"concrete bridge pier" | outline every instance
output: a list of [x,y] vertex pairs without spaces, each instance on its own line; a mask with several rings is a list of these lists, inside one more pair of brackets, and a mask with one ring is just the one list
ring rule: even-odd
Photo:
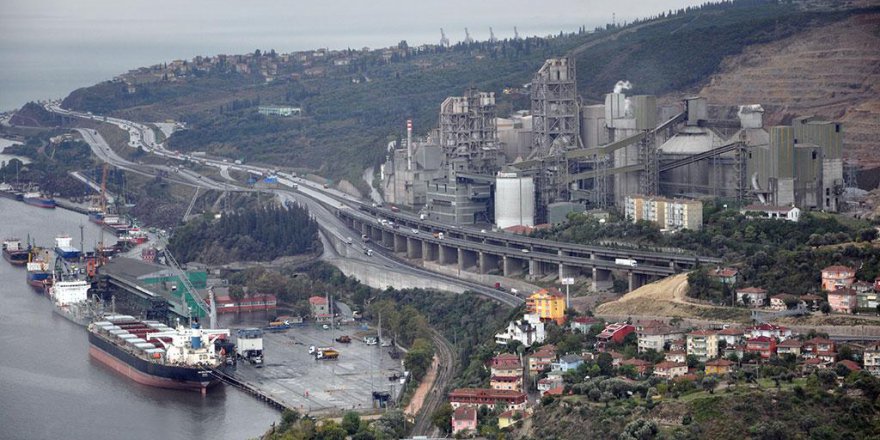
[[398,252],[402,253],[407,251],[407,238],[401,235],[393,234],[393,250],[396,254]]
[[477,252],[463,249],[459,247],[458,252],[458,266],[459,270],[479,271],[477,266],[478,264],[478,256]]
[[421,240],[413,238],[407,238],[406,242],[406,246],[407,258],[414,259],[418,259],[422,258],[423,252],[423,243]]
[[458,259],[458,250],[453,247],[448,247],[441,244],[439,247],[439,264],[456,264]]
[[523,261],[507,256],[503,256],[503,276],[507,277],[522,274],[523,270]]
[[438,257],[438,245],[428,242],[423,242],[421,250],[422,250],[422,261],[436,261]]
[[609,289],[613,286],[612,274],[610,270],[602,269],[593,267],[592,272],[592,290],[597,291]]
[[498,270],[499,268],[500,258],[496,255],[489,254],[484,252],[479,252],[479,273],[484,274],[488,274]]
[[395,235],[388,231],[381,231],[381,244],[385,247],[393,250]]
[[631,292],[636,289],[648,283],[649,281],[649,276],[635,273],[631,271],[628,274],[628,292]]

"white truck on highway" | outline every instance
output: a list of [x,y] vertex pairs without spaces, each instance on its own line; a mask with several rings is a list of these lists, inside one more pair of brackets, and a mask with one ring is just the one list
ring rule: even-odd
[[637,266],[637,261],[634,259],[615,258],[615,264],[624,266],[635,267]]

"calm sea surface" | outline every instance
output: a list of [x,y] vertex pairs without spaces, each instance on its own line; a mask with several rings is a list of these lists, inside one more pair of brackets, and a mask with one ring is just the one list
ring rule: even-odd
[[[0,439],[135,439],[154,440],[243,439],[256,437],[280,417],[275,410],[232,388],[221,386],[211,389],[205,398],[196,392],[165,390],[142,386],[89,358],[86,330],[53,313],[49,299],[26,284],[24,268],[14,267],[0,258],[0,433]],[[17,237],[25,240],[29,234],[40,245],[51,246],[55,235],[70,234],[79,248],[79,225],[84,225],[84,247],[91,249],[100,238],[100,227],[88,222],[86,216],[59,209],[45,210],[7,199],[0,199],[0,238]]]

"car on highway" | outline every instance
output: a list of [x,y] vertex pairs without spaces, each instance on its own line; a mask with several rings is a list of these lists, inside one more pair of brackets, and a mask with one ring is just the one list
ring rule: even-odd
[[413,234],[418,234],[419,232],[419,230],[414,228],[412,228],[411,231]]
[[523,248],[522,250],[521,248],[521,252],[524,253],[528,253],[531,251],[528,249]]

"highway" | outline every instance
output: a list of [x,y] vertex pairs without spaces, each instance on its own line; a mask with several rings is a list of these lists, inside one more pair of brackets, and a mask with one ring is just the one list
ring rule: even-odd
[[[155,174],[154,170],[161,169],[168,171],[168,180],[202,188],[223,191],[260,191],[273,193],[284,203],[298,203],[303,206],[312,214],[325,236],[344,242],[351,238],[354,246],[359,246],[360,232],[353,231],[335,214],[328,207],[336,209],[353,209],[349,205],[360,201],[346,194],[286,173],[277,173],[281,185],[292,189],[274,189],[254,190],[223,182],[214,181],[184,168],[175,173],[170,167],[159,165],[145,165],[133,163],[122,158],[112,150],[98,132],[88,129],[77,129],[98,158],[121,169],[150,176]],[[55,103],[46,104],[47,110],[68,116],[84,118],[114,124],[130,133],[129,147],[142,148],[147,152],[171,159],[188,160],[219,169],[234,170],[259,175],[268,175],[276,170],[249,165],[231,164],[223,160],[189,156],[168,150],[155,141],[154,131],[145,125],[115,118],[98,116],[62,109]],[[374,267],[378,270],[391,271],[419,278],[437,279],[458,286],[463,290],[470,290],[510,306],[515,307],[523,303],[522,299],[514,295],[448,275],[439,274],[398,259],[390,252],[376,246],[369,246],[373,253],[369,256],[353,247],[351,252],[341,257]]]

